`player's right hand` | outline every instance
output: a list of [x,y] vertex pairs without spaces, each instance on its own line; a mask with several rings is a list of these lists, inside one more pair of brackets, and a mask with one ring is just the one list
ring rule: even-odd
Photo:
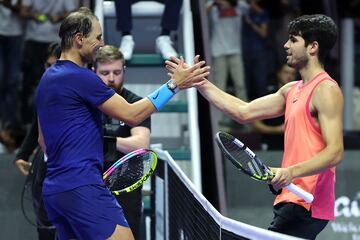
[[26,161],[22,159],[19,159],[15,161],[15,164],[21,173],[22,175],[27,176],[29,174],[29,170],[31,165],[31,163]]
[[[185,63],[183,57],[177,58],[172,56],[170,60],[165,61],[166,67],[169,72],[168,73],[171,79],[174,79],[180,89],[183,89],[203,84],[209,74],[210,67],[205,65],[206,66],[202,66],[206,63],[203,61],[199,61],[199,54],[194,59],[194,64],[195,65],[191,66]],[[176,80],[179,78],[183,78],[181,81]],[[183,77],[186,75],[184,79]]]

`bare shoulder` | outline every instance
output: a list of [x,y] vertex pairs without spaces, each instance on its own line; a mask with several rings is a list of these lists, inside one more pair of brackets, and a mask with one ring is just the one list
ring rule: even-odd
[[335,97],[342,97],[342,93],[341,89],[337,83],[333,81],[329,80],[325,80],[318,84],[314,91],[314,97],[321,97],[319,98],[325,97],[330,98]]
[[278,93],[285,97],[288,92],[294,85],[298,83],[298,81],[294,81],[290,82],[281,87],[278,91]]
[[341,89],[337,83],[333,81],[328,80],[320,82],[317,87],[316,87],[312,96],[312,104],[313,104],[318,107],[323,106],[335,107],[336,106],[341,107],[343,104],[343,95]]

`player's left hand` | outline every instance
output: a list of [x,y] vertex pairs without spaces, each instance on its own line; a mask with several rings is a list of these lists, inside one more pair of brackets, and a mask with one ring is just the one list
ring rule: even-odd
[[168,75],[176,81],[176,79],[182,76],[187,78],[182,81],[177,82],[178,87],[181,89],[187,88],[200,85],[204,83],[207,79],[206,78],[209,74],[210,66],[202,66],[206,63],[203,61],[199,61],[199,54],[194,59],[194,64],[195,65],[191,66],[185,63],[182,57],[179,58],[173,57],[169,60],[165,61],[167,70],[169,71]]
[[292,182],[293,178],[293,177],[290,170],[287,168],[270,168],[271,170],[275,175],[270,182],[271,185],[277,190],[287,186],[288,185]]

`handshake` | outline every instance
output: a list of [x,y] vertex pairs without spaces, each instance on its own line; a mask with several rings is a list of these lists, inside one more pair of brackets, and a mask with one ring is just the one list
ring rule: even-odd
[[191,66],[185,63],[183,58],[171,57],[170,60],[166,60],[165,62],[168,73],[170,77],[175,83],[179,89],[184,89],[199,86],[203,84],[207,81],[206,77],[210,74],[210,67],[205,65],[205,61],[199,61],[199,54],[194,59],[194,64],[195,65]]
[[179,90],[202,85],[208,80],[206,78],[209,74],[210,66],[204,66],[205,61],[199,61],[199,56],[197,55],[194,59],[194,64],[195,65],[191,66],[185,63],[183,57],[178,58],[173,56],[168,60],[165,61],[166,67],[169,72],[170,80],[159,88],[149,95],[147,97],[151,102],[157,111],[159,111]]

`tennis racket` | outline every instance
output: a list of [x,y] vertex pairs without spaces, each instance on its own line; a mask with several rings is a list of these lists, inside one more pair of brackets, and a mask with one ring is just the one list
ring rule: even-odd
[[155,152],[151,150],[145,149],[138,149],[127,154],[115,162],[108,170],[103,173],[103,179],[107,187],[116,195],[122,192],[130,192],[136,189],[142,185],[152,174],[155,170],[157,163],[157,156]]
[[[270,180],[274,177],[274,173],[242,142],[231,135],[227,133],[223,132],[218,132],[216,135],[216,141],[219,147],[226,158],[231,161],[233,165],[252,178],[259,181],[266,181]],[[308,203],[311,203],[313,200],[313,195],[307,192],[292,183],[285,187],[293,193],[299,197],[303,199]]]
[[31,165],[28,176],[27,176],[22,190],[21,197],[21,209],[23,214],[25,218],[31,225],[41,229],[54,229],[55,232],[55,228],[52,224],[48,219],[45,209],[43,200],[41,196],[42,185],[44,180],[47,167],[44,159],[44,155],[40,147],[38,147],[35,152],[34,156],[31,160]]

